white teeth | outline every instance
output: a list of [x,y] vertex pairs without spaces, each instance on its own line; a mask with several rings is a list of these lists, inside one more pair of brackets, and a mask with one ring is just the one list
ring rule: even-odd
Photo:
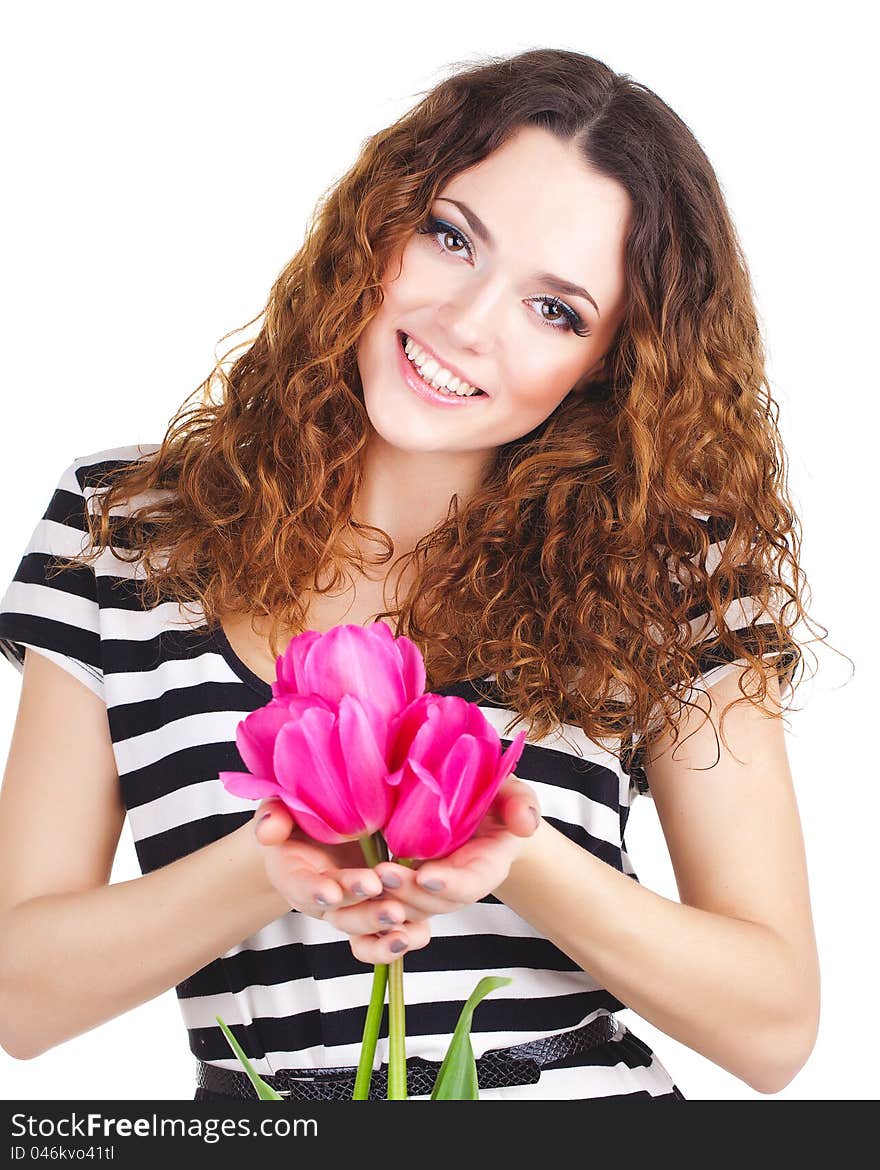
[[478,392],[478,388],[472,386],[464,380],[460,380],[445,367],[441,367],[435,359],[427,356],[421,348],[411,338],[407,337],[404,347],[406,353],[411,362],[415,365],[423,379],[441,392],[453,394],[460,397],[475,396]]

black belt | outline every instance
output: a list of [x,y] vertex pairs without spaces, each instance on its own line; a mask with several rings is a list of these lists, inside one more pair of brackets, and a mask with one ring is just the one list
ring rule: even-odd
[[[579,1029],[541,1038],[508,1048],[488,1051],[476,1060],[479,1089],[538,1083],[543,1067],[566,1057],[580,1054],[609,1041],[618,1028],[613,1015],[601,1014]],[[352,1099],[357,1071],[355,1067],[280,1070],[272,1075],[259,1074],[267,1084],[290,1100],[333,1100]],[[232,1097],[259,1099],[247,1073],[197,1061],[197,1085],[209,1091]],[[407,1061],[407,1096],[430,1095],[442,1063],[411,1056]],[[373,1070],[368,1100],[387,1099],[388,1065]]]

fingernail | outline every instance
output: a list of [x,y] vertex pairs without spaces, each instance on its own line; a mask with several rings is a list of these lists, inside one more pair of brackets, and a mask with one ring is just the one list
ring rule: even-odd
[[397,924],[398,920],[388,913],[386,912],[379,913],[379,921],[385,924],[390,925]]
[[430,891],[435,892],[445,889],[445,883],[436,879],[432,879],[420,883],[423,888]]
[[381,877],[382,883],[385,888],[389,888],[396,889],[400,887],[401,882],[399,878],[393,874],[382,874]]
[[272,812],[269,811],[260,816],[257,823],[261,823],[267,819],[272,816]]
[[390,945],[389,949],[394,953],[399,953],[407,949],[408,943],[401,939],[395,939]]
[[319,894],[320,895],[315,895],[314,900],[317,904],[324,906],[328,906],[329,904],[328,900]]
[[356,883],[353,887],[353,891],[357,894],[362,896],[366,896],[367,892],[360,883]]
[[538,811],[533,806],[529,806],[534,819],[536,829],[540,823],[540,817]]

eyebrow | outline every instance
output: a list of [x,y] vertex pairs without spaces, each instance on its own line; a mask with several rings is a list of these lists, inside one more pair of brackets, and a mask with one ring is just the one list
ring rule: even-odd
[[[596,311],[597,315],[601,316],[598,305],[585,288],[556,276],[551,273],[535,273],[534,279],[544,285],[563,295],[578,296],[582,297],[592,304]],[[473,231],[483,243],[492,246],[493,240],[488,228],[472,209],[462,202],[447,196],[437,196],[436,200],[449,202],[455,205],[462,213]]]

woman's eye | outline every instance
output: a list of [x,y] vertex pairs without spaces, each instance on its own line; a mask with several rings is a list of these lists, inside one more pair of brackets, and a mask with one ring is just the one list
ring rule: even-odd
[[[459,252],[446,246],[445,237],[452,237],[465,245],[468,255],[473,254],[468,240],[460,231],[451,225],[430,216],[425,224],[417,230],[418,234],[422,234],[430,236],[435,244],[441,251],[450,252],[456,256]],[[445,238],[442,243],[436,238],[441,235]]]
[[[446,222],[430,216],[420,228],[416,229],[418,235],[426,235],[440,252],[454,256],[463,254],[459,248],[448,246],[446,241],[450,238],[462,244],[467,255],[473,257],[473,250],[469,240],[460,230]],[[572,332],[581,337],[589,336],[590,331],[578,313],[560,301],[558,297],[544,296],[531,299],[536,303],[549,306],[561,315],[551,320],[541,314],[541,323],[551,328],[564,332]]]
[[560,329],[566,332],[570,331],[582,337],[588,336],[590,332],[585,323],[576,311],[563,303],[556,297],[545,296],[534,299],[541,306],[548,306],[552,309],[559,312],[562,316],[552,319],[541,315],[542,323],[556,329]]

